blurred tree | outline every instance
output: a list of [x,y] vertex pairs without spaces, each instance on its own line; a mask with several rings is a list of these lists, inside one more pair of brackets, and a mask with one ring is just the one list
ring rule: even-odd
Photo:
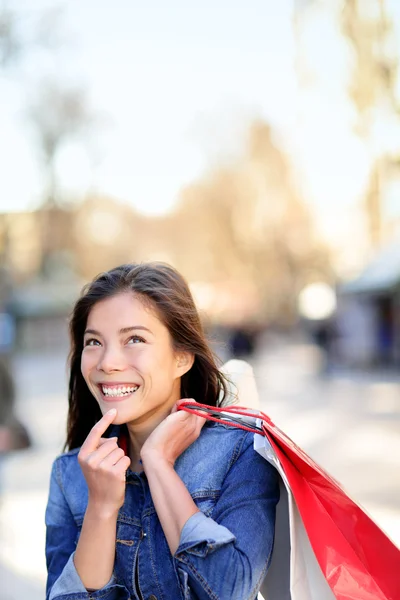
[[57,154],[65,141],[80,135],[94,123],[88,107],[84,92],[81,88],[73,88],[67,87],[53,80],[39,84],[37,94],[27,112],[36,132],[36,136],[43,160],[44,171],[46,175],[47,182],[46,191],[44,195],[43,204],[50,209],[60,203],[57,186],[56,167]]
[[[73,216],[71,210],[63,204],[57,178],[57,160],[60,150],[66,142],[80,137],[94,129],[95,120],[88,106],[84,91],[80,86],[75,86],[60,82],[58,74],[52,66],[52,58],[57,56],[55,50],[61,47],[64,40],[61,31],[62,8],[58,6],[39,11],[26,9],[17,11],[4,4],[0,12],[0,68],[16,75],[18,82],[25,90],[23,97],[29,98],[25,111],[36,135],[36,141],[41,161],[43,180],[43,197],[36,214],[39,224],[42,257],[40,271],[43,276],[51,277],[59,270],[66,272],[70,269],[72,236],[71,220]],[[32,69],[29,69],[29,62],[39,52],[43,52],[48,60],[41,63],[42,81],[32,81]],[[43,74],[44,63],[47,75]],[[7,231],[3,237],[7,238]]]
[[371,0],[367,2],[359,0],[347,0],[343,5],[341,16],[342,29],[354,50],[354,66],[349,88],[349,92],[357,111],[357,129],[370,148],[372,161],[369,185],[365,197],[365,207],[369,225],[370,242],[375,245],[381,241],[382,231],[382,180],[388,157],[388,152],[381,140],[377,138],[377,125],[382,119],[400,116],[399,103],[396,92],[398,61],[393,25],[389,17],[385,0]]
[[[4,4],[0,9],[0,72],[15,64],[22,53],[22,44],[19,33],[17,31],[17,15]],[[1,214],[0,231],[0,268],[8,266],[9,242],[9,236],[7,216]]]
[[41,49],[46,52],[53,51],[60,45],[62,38],[60,31],[60,23],[63,11],[61,6],[54,6],[42,11],[30,10],[18,11],[10,8],[7,2],[3,2],[0,12],[0,68],[12,70],[28,59],[33,50]]
[[397,77],[398,62],[392,22],[388,17],[385,0],[371,0],[366,8],[366,3],[358,0],[348,0],[343,4],[342,17],[342,28],[353,48],[355,57],[354,68],[349,88],[350,95],[358,111],[360,132],[368,134],[373,116],[371,109],[378,104],[388,102],[397,113],[399,111],[398,100],[395,93],[395,88]]
[[72,231],[73,240],[72,246],[75,258],[76,270],[83,280],[89,280],[99,273],[122,263],[138,260],[137,254],[143,227],[142,218],[127,205],[106,197],[92,195],[75,207]]
[[50,276],[55,269],[65,266],[65,250],[72,247],[72,231],[68,223],[71,219],[70,209],[62,204],[62,200],[57,180],[57,160],[58,154],[65,142],[89,130],[93,123],[83,90],[79,88],[69,88],[52,80],[40,85],[36,97],[28,110],[28,116],[34,128],[42,158],[43,178],[45,182],[43,200],[38,214],[42,236],[42,257],[41,271],[43,276]]
[[22,47],[22,43],[17,32],[17,24],[16,15],[4,6],[0,13],[0,64],[2,68],[5,68],[16,61],[21,53]]
[[122,263],[152,260],[163,261],[173,264],[177,264],[177,256],[181,249],[180,238],[181,240],[180,224],[176,215],[172,213],[161,217],[148,217],[137,212],[128,205],[108,197],[97,195],[91,195],[74,208],[73,233],[73,246],[77,273],[83,280],[88,281],[98,273]]
[[256,284],[261,298],[264,314],[257,317],[279,320],[292,319],[295,314],[295,304],[299,289],[316,273],[325,274],[329,269],[327,254],[314,237],[312,220],[307,209],[300,200],[293,183],[287,158],[274,140],[273,133],[269,125],[261,121],[256,121],[250,126],[247,146],[241,160],[229,167],[217,168],[203,180],[192,185],[183,192],[177,213],[180,249],[176,256],[177,263],[191,279],[217,282],[223,280],[239,281],[243,287]]

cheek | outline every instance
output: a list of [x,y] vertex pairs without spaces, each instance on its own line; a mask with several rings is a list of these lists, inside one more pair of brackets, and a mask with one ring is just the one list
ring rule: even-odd
[[88,376],[91,370],[92,370],[96,363],[96,359],[93,353],[83,351],[81,357],[81,373],[86,380]]

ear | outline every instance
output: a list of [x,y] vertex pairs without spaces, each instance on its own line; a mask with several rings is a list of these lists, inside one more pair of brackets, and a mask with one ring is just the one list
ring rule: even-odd
[[195,358],[193,354],[189,352],[184,351],[176,353],[177,376],[180,377],[189,371],[192,366],[194,362]]

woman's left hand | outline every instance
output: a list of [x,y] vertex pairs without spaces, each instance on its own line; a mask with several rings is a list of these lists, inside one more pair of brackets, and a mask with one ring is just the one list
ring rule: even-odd
[[[170,415],[157,426],[147,439],[142,448],[140,455],[144,465],[151,459],[162,460],[167,460],[173,467],[176,460],[199,436],[206,419],[182,410],[178,410],[179,404],[184,400],[180,400],[174,406]],[[195,402],[192,398],[191,401]]]

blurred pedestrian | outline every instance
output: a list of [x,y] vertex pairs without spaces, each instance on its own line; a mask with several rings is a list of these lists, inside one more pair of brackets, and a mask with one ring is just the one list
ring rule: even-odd
[[23,449],[29,447],[31,442],[30,437],[26,428],[17,417],[15,413],[15,403],[16,395],[15,388],[11,366],[11,353],[13,345],[14,335],[14,325],[11,317],[8,313],[4,312],[0,314],[0,454],[14,450]]
[[332,319],[318,321],[314,324],[312,330],[312,336],[316,345],[320,351],[321,358],[319,371],[322,376],[328,375],[331,371],[337,352],[336,348],[337,344],[337,329],[335,321]]
[[250,357],[254,352],[255,346],[255,338],[254,333],[244,327],[236,327],[232,332],[230,340],[230,345],[232,356],[239,359],[246,358]]
[[158,263],[147,263],[139,265],[123,265],[99,276],[87,287],[75,306],[70,324],[71,340],[67,452],[56,459],[53,466],[46,517],[47,600],[115,599],[144,598],[241,600],[256,597],[270,563],[274,537],[275,509],[279,494],[277,472],[253,448],[253,433],[211,422],[178,409],[181,398],[188,398],[213,406],[222,403],[227,392],[226,378],[219,370],[204,335],[199,317],[187,284],[179,273],[169,266]]

